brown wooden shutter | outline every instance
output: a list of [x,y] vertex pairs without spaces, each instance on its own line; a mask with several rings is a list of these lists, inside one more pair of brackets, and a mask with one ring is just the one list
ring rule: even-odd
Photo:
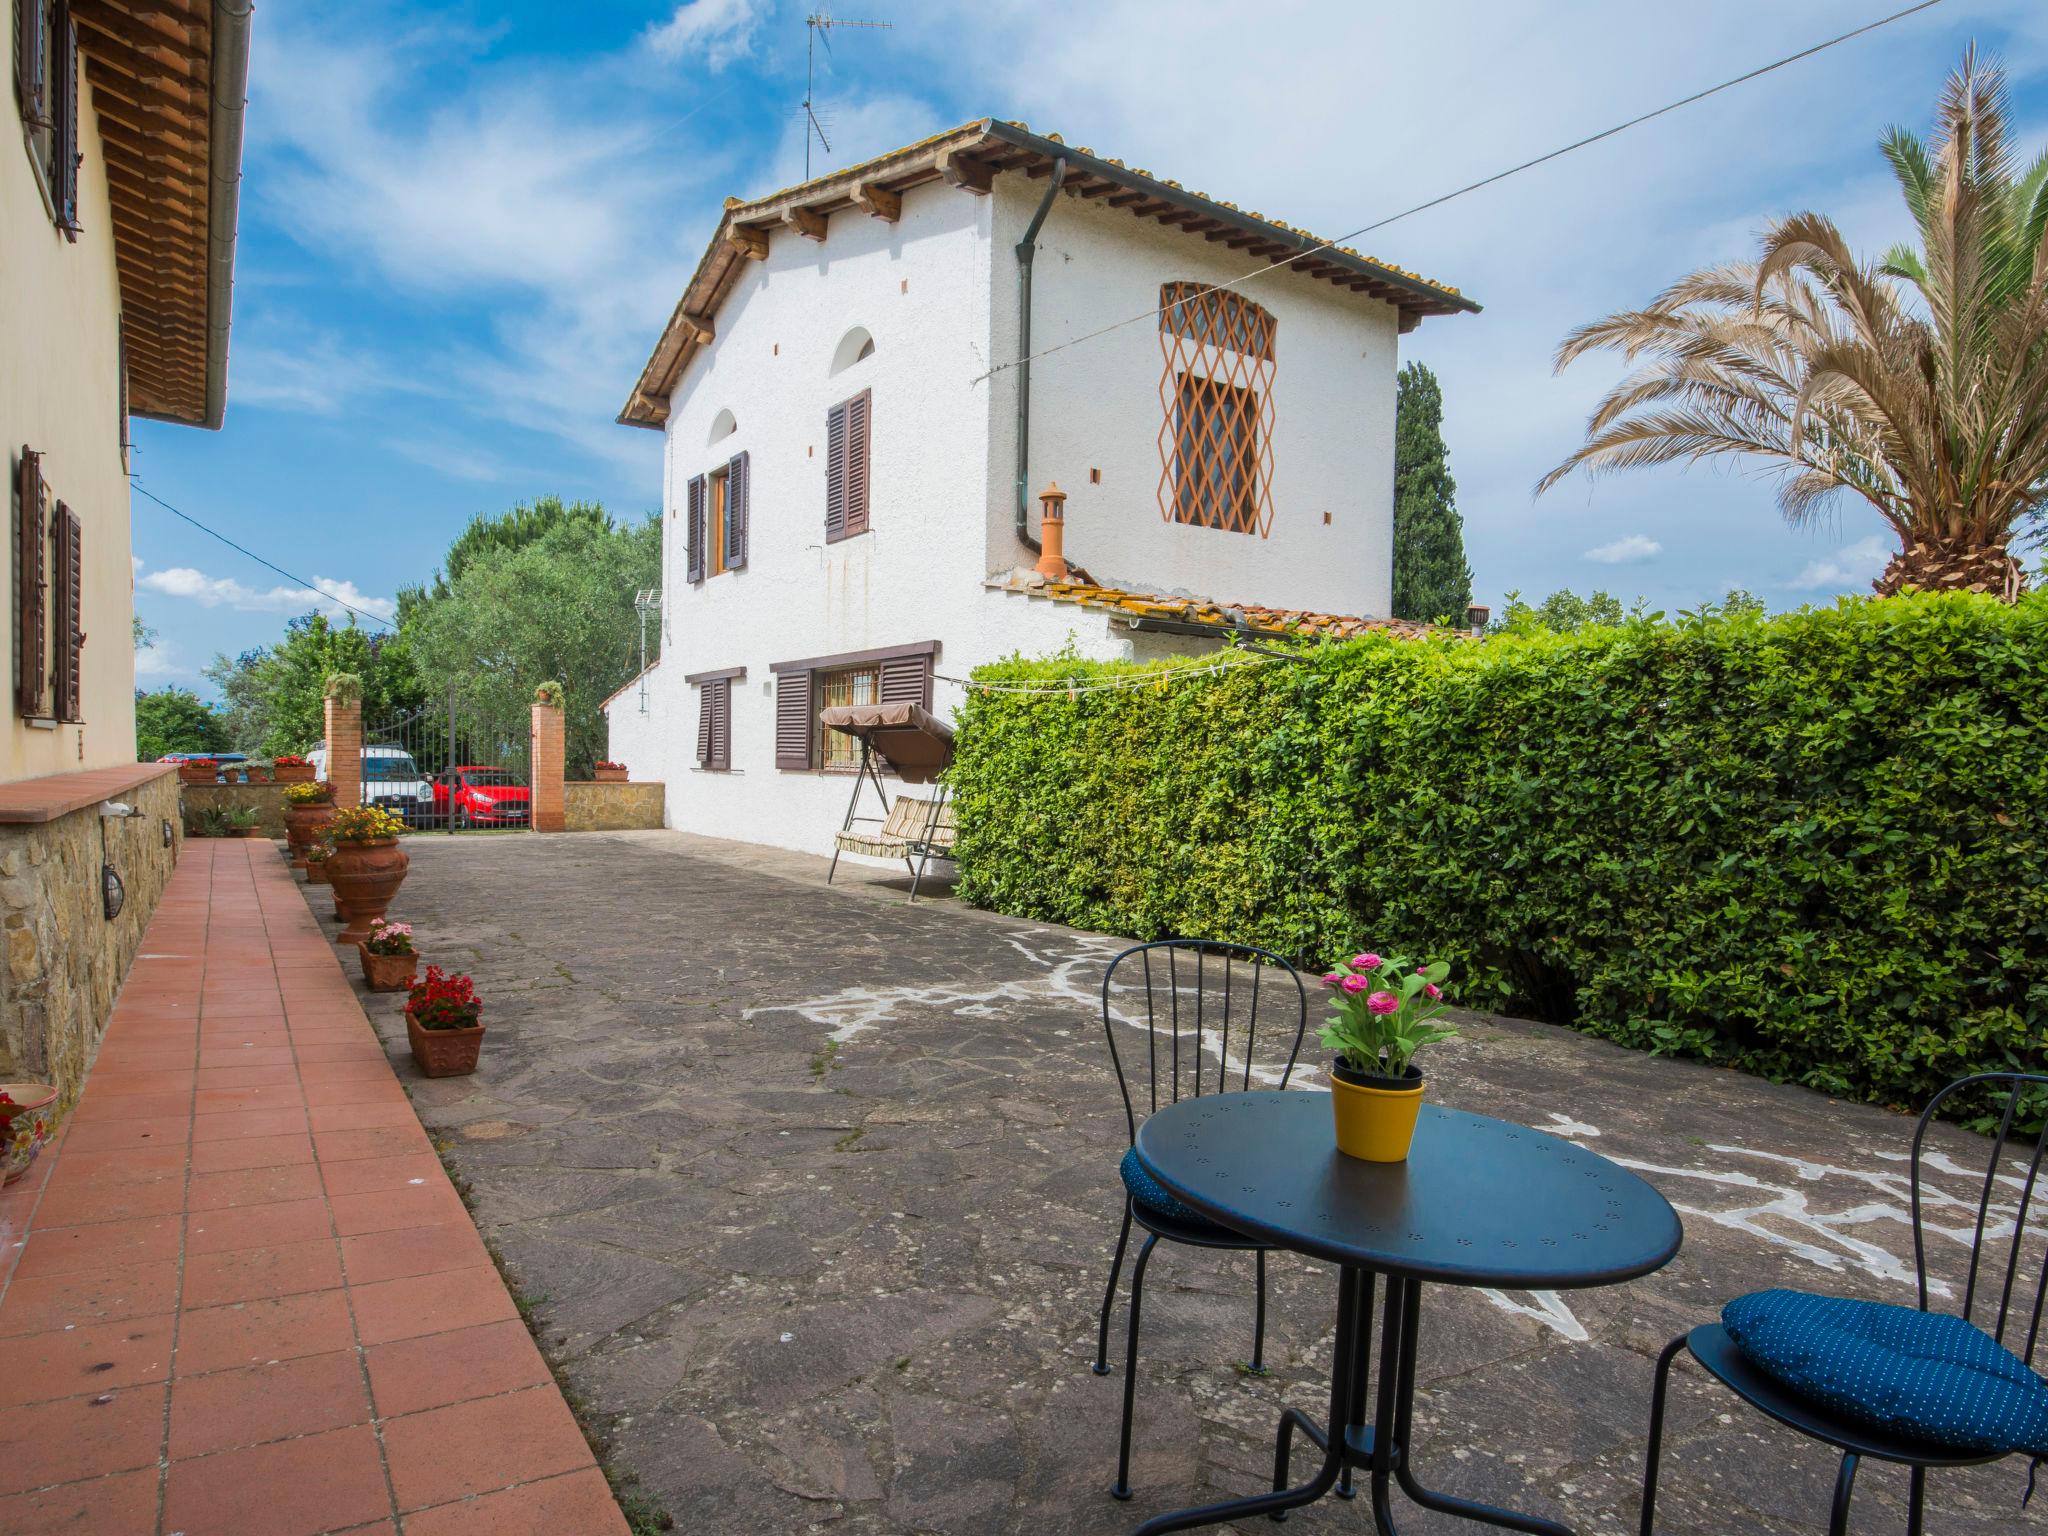
[[15,688],[17,713],[28,718],[46,715],[47,633],[44,491],[39,454],[23,445],[17,475],[18,503],[15,522],[15,565],[18,581],[15,614]]
[[700,767],[710,768],[712,757],[714,698],[716,685],[711,682],[699,685],[700,703],[696,756]]
[[870,446],[871,391],[864,391],[846,404],[847,426],[845,516],[845,535],[849,537],[869,531]]
[[915,703],[928,710],[932,702],[932,657],[928,654],[889,656],[880,662],[879,701],[884,704],[901,703]]
[[743,452],[731,460],[728,465],[726,494],[725,569],[730,572],[746,565],[749,520],[750,466],[748,453]]
[[689,479],[686,491],[686,542],[687,582],[696,583],[703,581],[706,550],[705,521],[706,481],[702,475]]
[[44,48],[42,0],[15,0],[16,12],[15,40],[16,90],[22,115],[31,124],[48,122],[47,83],[43,66]]
[[57,222],[72,239],[80,231],[78,183],[80,148],[78,117],[78,84],[79,62],[76,25],[70,18],[68,0],[59,0],[51,52],[53,71],[51,97],[56,138],[55,151]]
[[82,719],[82,650],[84,643],[82,589],[83,574],[82,526],[78,517],[59,501],[51,531],[56,548],[55,575],[57,619],[55,655],[53,659],[54,713],[60,721],[77,722]]
[[847,485],[848,405],[843,401],[828,410],[828,437],[826,471],[826,506],[825,535],[827,544],[847,537]]
[[811,703],[813,676],[810,672],[787,672],[776,675],[776,720],[775,724],[776,764],[778,769],[807,770],[812,767],[812,710]]
[[725,771],[730,769],[730,716],[731,680],[725,679],[708,685],[706,690],[712,701],[711,717],[712,733],[709,766],[714,770]]

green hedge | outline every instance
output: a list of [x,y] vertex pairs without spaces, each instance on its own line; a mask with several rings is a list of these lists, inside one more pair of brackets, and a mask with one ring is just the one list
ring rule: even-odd
[[[999,911],[1139,937],[1192,934],[1259,943],[1318,967],[1365,944],[1452,960],[1457,1001],[1552,1020],[1638,1048],[1698,1056],[1838,1094],[1909,1106],[1968,1070],[2048,1066],[2048,596],[2010,606],[1954,594],[1847,603],[1830,610],[1461,640],[1362,639],[1216,675],[1098,693],[970,693],[955,766],[964,898]],[[1159,668],[1057,659],[985,667],[983,681],[1098,682]]]

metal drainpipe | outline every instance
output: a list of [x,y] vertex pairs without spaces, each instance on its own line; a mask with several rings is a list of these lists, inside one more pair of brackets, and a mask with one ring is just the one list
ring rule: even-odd
[[1036,250],[1035,240],[1063,183],[1068,164],[1063,157],[1055,160],[1047,189],[1021,241],[1014,247],[1018,258],[1019,308],[1019,351],[1015,496],[1015,526],[1018,539],[1033,553],[1041,551],[1041,541],[1030,531],[1028,478],[1033,268]]
[[208,223],[207,302],[207,367],[203,426],[217,430],[224,420],[227,364],[247,87],[252,0],[214,0],[211,39],[213,67],[209,124],[210,213]]

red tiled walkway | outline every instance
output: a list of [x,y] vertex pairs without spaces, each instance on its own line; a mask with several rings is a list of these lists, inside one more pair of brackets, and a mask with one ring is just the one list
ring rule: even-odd
[[216,840],[189,843],[120,998],[96,1066],[55,1150],[0,1202],[0,1533],[91,1532],[98,1536],[398,1536],[607,1536],[627,1530],[604,1479],[420,1126],[336,958],[270,841]]

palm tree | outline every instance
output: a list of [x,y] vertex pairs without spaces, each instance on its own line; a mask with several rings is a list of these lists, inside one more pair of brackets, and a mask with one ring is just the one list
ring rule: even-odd
[[1756,260],[1703,269],[1679,280],[1643,309],[1620,312],[1571,332],[1556,354],[1559,371],[1589,351],[1615,349],[1636,367],[1594,410],[1583,445],[1538,484],[1539,494],[1575,470],[1597,472],[1728,454],[1778,461],[1781,511],[1796,525],[1830,508],[1844,491],[1863,497],[1893,529],[1901,545],[1875,586],[1880,595],[1911,589],[1966,589],[2016,598],[2026,579],[2009,543],[2038,533],[2048,504],[2048,152],[2015,175],[2002,71],[1970,49],[1945,90],[1931,147],[1903,129],[1892,129],[1881,145],[1921,233],[1920,249],[1899,246],[1875,264],[1859,263],[1836,226],[1820,213],[1802,213],[1770,225]]

